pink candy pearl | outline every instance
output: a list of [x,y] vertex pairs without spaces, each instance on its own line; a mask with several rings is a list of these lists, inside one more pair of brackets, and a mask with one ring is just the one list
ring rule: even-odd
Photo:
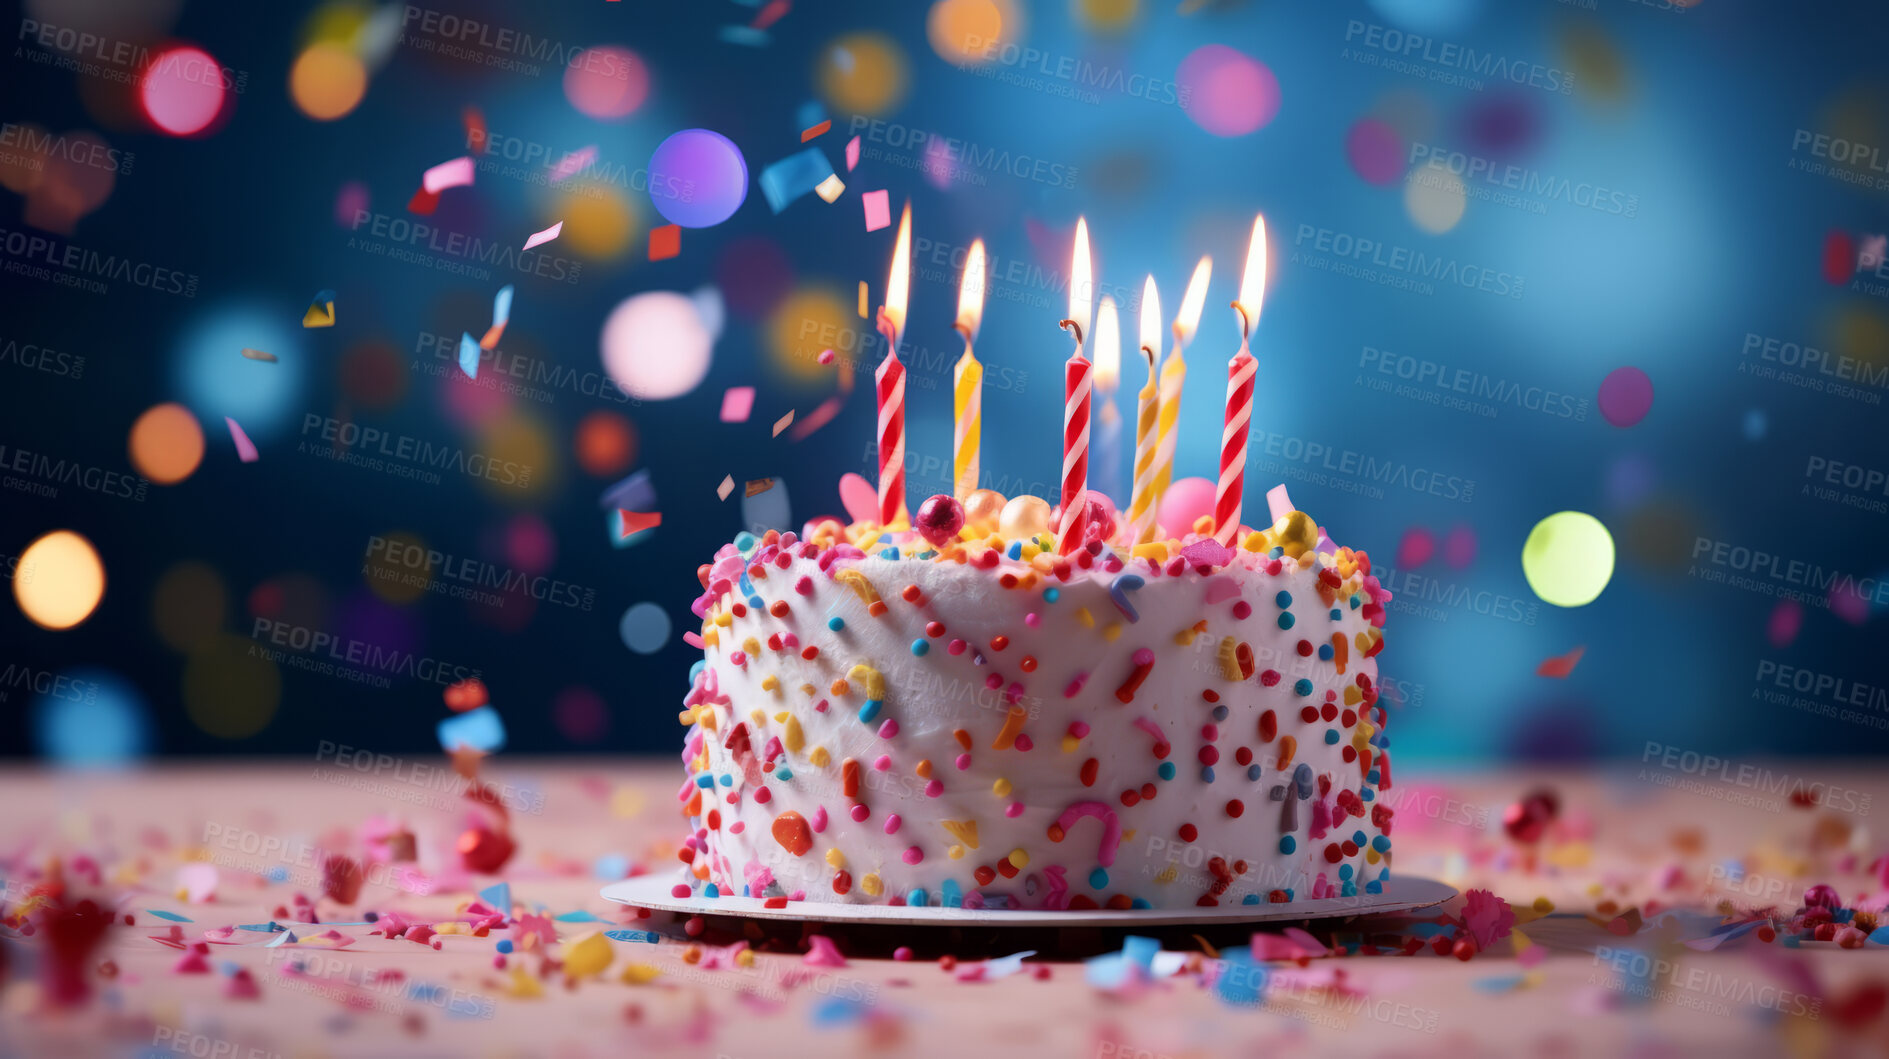
[[930,798],[936,798],[940,796],[944,790],[941,782],[934,779],[928,783],[925,789],[926,796]]
[[902,824],[902,817],[898,814],[889,814],[883,825],[884,833],[888,835],[897,833]]
[[892,719],[887,719],[881,726],[878,732],[879,737],[883,739],[891,739],[897,736],[900,730],[896,721]]
[[874,760],[872,767],[877,771],[885,771],[890,768],[891,762],[889,755],[882,755]]
[[1028,752],[1033,748],[1033,742],[1027,734],[1019,734],[1015,740],[1015,746],[1019,751]]
[[972,761],[970,753],[962,753],[956,757],[955,766],[960,770],[964,770],[968,768]]
[[923,854],[921,849],[917,846],[907,847],[902,856],[903,861],[910,865],[915,865],[923,860]]
[[1024,805],[1020,802],[1013,802],[1006,806],[1005,811],[1006,818],[1014,818],[1020,816],[1024,810]]
[[1034,628],[1040,626],[1041,622],[1040,614],[1032,612],[1025,615],[1024,621],[1027,626]]
[[869,817],[870,811],[868,807],[862,803],[853,805],[850,811],[850,815],[855,822],[863,822]]

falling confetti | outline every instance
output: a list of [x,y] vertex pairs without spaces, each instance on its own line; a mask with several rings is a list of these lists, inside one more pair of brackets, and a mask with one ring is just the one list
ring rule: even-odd
[[525,243],[523,249],[528,250],[552,241],[558,238],[562,230],[563,222],[559,221],[548,227],[531,235]]
[[224,417],[241,462],[246,463],[256,462],[259,458],[258,450],[239,424],[233,418]]

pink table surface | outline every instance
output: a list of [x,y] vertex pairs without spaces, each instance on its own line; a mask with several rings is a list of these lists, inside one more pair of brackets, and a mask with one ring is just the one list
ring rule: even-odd
[[[1848,903],[1886,889],[1868,867],[1889,849],[1869,810],[1889,792],[1889,770],[1774,761],[1769,775],[1814,776],[1833,792],[1831,808],[1797,808],[1756,781],[1632,762],[1584,773],[1401,774],[1395,870],[1495,891],[1522,910],[1545,895],[1557,912],[1519,927],[1547,956],[1526,970],[1505,940],[1467,962],[1430,953],[1279,963],[1262,1006],[1231,1007],[1190,972],[1127,991],[1100,991],[1075,961],[990,982],[965,982],[937,962],[852,958],[841,968],[807,967],[799,954],[760,952],[751,968],[704,969],[685,941],[613,945],[613,963],[601,977],[570,983],[553,972],[537,997],[518,997],[511,971],[494,968],[497,937],[441,936],[439,948],[371,935],[367,925],[333,928],[357,941],[341,950],[309,947],[323,928],[296,928],[304,944],[264,949],[270,934],[238,932],[240,944],[212,946],[212,974],[174,974],[180,952],[151,939],[171,928],[150,910],[179,913],[187,942],[209,928],[266,922],[298,892],[320,895],[314,849],[360,853],[359,825],[377,813],[405,820],[420,841],[422,868],[439,869],[467,811],[435,759],[411,758],[362,774],[325,759],[183,765],[132,774],[57,774],[25,769],[0,770],[0,863],[11,913],[57,857],[73,890],[102,896],[136,925],[114,927],[91,962],[116,966],[84,1007],[50,1011],[32,968],[41,941],[8,928],[8,972],[0,999],[0,1054],[253,1056],[406,1055],[1000,1056],[1152,1057],[1274,1055],[1889,1055],[1889,1019],[1876,998],[1889,974],[1889,948],[1764,944],[1754,935],[1707,953],[1676,944],[1700,933],[1673,925],[1621,938],[1584,913],[1682,907],[1713,911],[1722,899],[1794,910],[1811,883],[1832,882]],[[526,810],[512,816],[519,851],[503,873],[516,901],[633,925],[633,914],[598,897],[597,859],[612,854],[665,874],[675,865],[677,766],[668,761],[531,761],[497,758],[484,771]],[[376,870],[352,909],[321,900],[322,920],[358,922],[368,908],[443,919],[494,878],[438,878],[447,892],[408,893]],[[1539,784],[1560,793],[1563,822],[1529,859],[1501,833],[1502,809]],[[215,898],[191,904],[177,894],[180,866],[197,861],[218,867]],[[1656,969],[1651,997],[1634,996],[1618,972],[1630,944]],[[229,1000],[224,961],[250,969],[262,995]],[[458,1018],[405,992],[416,979],[477,1014]],[[631,963],[660,972],[640,985],[620,979]],[[561,940],[606,927],[596,923],[559,923]],[[100,867],[98,886],[78,879],[86,856]],[[311,977],[284,975],[290,959],[303,960]],[[1392,917],[1368,929],[1395,933],[1408,924]],[[405,973],[399,984],[372,984],[389,968]],[[541,959],[510,959],[536,973]]]

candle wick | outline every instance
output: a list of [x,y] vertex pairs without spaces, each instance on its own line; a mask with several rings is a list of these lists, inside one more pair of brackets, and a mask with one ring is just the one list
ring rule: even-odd
[[962,334],[965,343],[964,356],[968,358],[974,357],[973,344],[973,333],[970,327],[961,320],[952,323],[953,328]]
[[1242,348],[1246,347],[1250,331],[1250,320],[1242,304],[1237,301],[1229,303],[1240,316],[1242,340]]
[[897,358],[897,329],[883,305],[879,310],[877,316],[877,328],[888,344],[888,356]]
[[1073,332],[1076,349],[1076,355],[1080,356],[1084,340],[1082,326],[1079,322],[1072,319],[1062,319],[1059,324],[1061,328]]

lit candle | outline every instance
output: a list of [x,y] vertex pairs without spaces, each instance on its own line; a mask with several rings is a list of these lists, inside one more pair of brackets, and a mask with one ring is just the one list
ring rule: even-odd
[[[1211,257],[1203,257],[1198,263],[1184,295],[1179,312],[1172,326],[1175,339],[1174,349],[1162,363],[1159,383],[1160,409],[1155,474],[1151,499],[1157,507],[1171,481],[1177,441],[1177,426],[1186,367],[1183,357],[1184,348],[1194,335],[1203,307],[1212,268]],[[1168,527],[1178,537],[1192,527]]]
[[1069,316],[1059,325],[1073,333],[1075,348],[1066,365],[1065,382],[1064,453],[1061,494],[1062,512],[1057,537],[1057,553],[1065,556],[1081,546],[1087,525],[1087,477],[1090,434],[1091,364],[1083,355],[1084,329],[1088,322],[1092,293],[1089,242],[1085,219],[1078,218],[1069,287]]
[[1092,352],[1094,387],[1101,397],[1097,446],[1099,467],[1096,476],[1100,481],[1098,488],[1106,494],[1115,488],[1121,476],[1121,452],[1122,418],[1114,398],[1121,372],[1120,326],[1116,303],[1112,297],[1105,294],[1098,303],[1093,335],[1090,341]]
[[1153,540],[1155,533],[1154,485],[1156,470],[1156,435],[1161,406],[1156,374],[1156,364],[1160,353],[1162,325],[1158,294],[1154,279],[1151,274],[1145,281],[1140,317],[1141,351],[1146,358],[1148,371],[1145,384],[1137,397],[1137,427],[1132,491],[1128,522],[1128,539],[1131,544],[1140,544]]
[[905,370],[896,353],[906,320],[910,273],[910,208],[907,202],[902,214],[889,276],[885,301],[878,314],[878,329],[887,341],[887,353],[876,372],[878,415],[878,491],[880,522],[883,527],[909,521],[905,500],[904,470],[905,444],[904,414]]
[[962,276],[957,319],[953,325],[964,337],[965,349],[954,371],[954,495],[962,502],[978,487],[981,440],[981,391],[983,367],[974,354],[973,346],[980,325],[986,272],[984,247],[980,239],[974,241],[967,256]]
[[1249,350],[1250,329],[1261,313],[1267,266],[1266,232],[1263,215],[1256,217],[1238,299],[1231,304],[1239,316],[1241,339],[1239,349],[1229,362],[1224,425],[1215,507],[1214,537],[1222,544],[1232,546],[1241,524],[1243,486],[1257,362]]

